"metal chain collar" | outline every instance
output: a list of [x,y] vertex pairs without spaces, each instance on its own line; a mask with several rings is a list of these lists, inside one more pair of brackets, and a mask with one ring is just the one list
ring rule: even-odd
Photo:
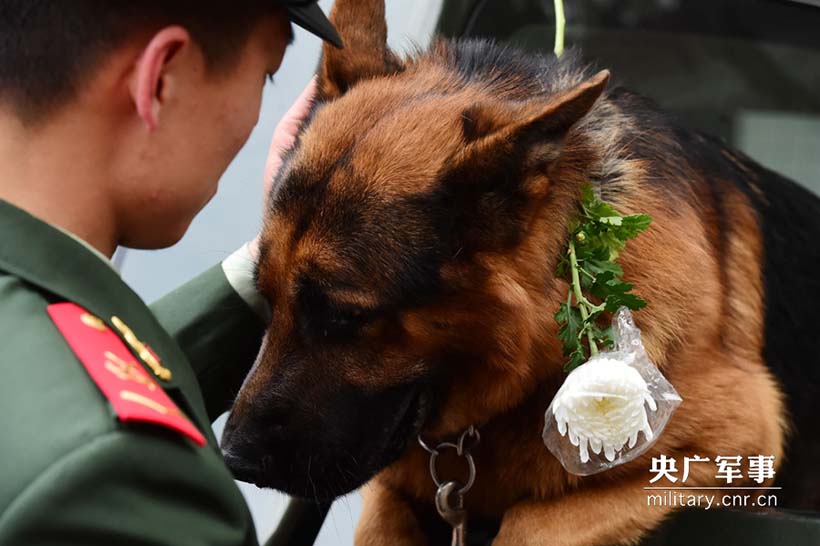
[[[430,454],[429,467],[431,476],[437,488],[435,499],[435,506],[442,519],[452,527],[452,546],[462,546],[466,545],[467,521],[467,513],[463,503],[464,496],[472,487],[475,481],[476,469],[474,460],[471,451],[480,443],[480,435],[477,429],[472,425],[460,435],[457,442],[442,442],[434,448],[429,446],[419,434],[418,441],[422,448]],[[440,454],[443,449],[454,449],[457,455],[465,459],[468,467],[468,477],[465,485],[453,480],[441,482],[437,469],[437,461]]]
[[460,434],[457,442],[441,442],[434,448],[429,446],[423,439],[421,435],[418,436],[418,441],[422,448],[430,454],[429,466],[430,474],[437,488],[442,486],[444,482],[440,481],[436,464],[441,451],[445,449],[454,449],[459,457],[463,457],[467,463],[469,472],[467,482],[461,486],[457,493],[462,496],[468,492],[473,486],[475,479],[476,471],[474,459],[470,451],[480,443],[480,434],[478,429],[472,425]]

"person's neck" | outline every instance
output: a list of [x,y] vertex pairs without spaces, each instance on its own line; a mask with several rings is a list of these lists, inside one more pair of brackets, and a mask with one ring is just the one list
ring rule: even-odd
[[88,243],[106,256],[112,256],[118,239],[116,219],[107,189],[111,187],[106,172],[108,145],[94,136],[102,133],[95,130],[93,120],[73,120],[65,115],[55,122],[35,127],[25,127],[17,118],[0,110],[0,198],[22,209],[44,221],[71,233]]

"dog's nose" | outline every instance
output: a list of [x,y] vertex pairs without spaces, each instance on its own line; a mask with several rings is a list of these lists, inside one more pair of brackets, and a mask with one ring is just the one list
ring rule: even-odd
[[246,450],[242,445],[244,442],[242,433],[232,419],[229,419],[224,428],[220,440],[220,446],[223,458],[227,466],[233,471],[237,471],[246,466],[244,462],[246,458],[243,454]]
[[264,468],[264,461],[272,457],[280,458],[286,447],[293,442],[287,438],[286,428],[278,418],[269,411],[264,413],[258,412],[239,415],[232,414],[227,421],[220,440],[220,445],[225,463],[238,480],[253,483],[259,483],[270,469]]
[[241,456],[237,456],[230,451],[223,449],[222,454],[226,465],[233,475],[236,480],[248,483],[257,483],[260,477],[261,467]]
[[252,442],[247,441],[242,431],[234,426],[230,427],[226,425],[220,441],[221,450],[224,462],[237,480],[249,483],[255,483],[260,479],[262,454],[259,450],[259,446]]

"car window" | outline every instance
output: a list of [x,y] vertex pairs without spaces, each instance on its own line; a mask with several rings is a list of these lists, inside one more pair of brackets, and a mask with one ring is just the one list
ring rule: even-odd
[[[680,0],[575,0],[565,2],[567,46],[579,47],[589,63],[612,70],[614,82],[653,98],[685,124],[716,135],[763,163],[820,193],[820,97],[820,2],[781,0],[713,0],[709,2],[684,2]],[[448,1],[439,26],[444,35],[466,37],[490,37],[516,44],[526,50],[552,52],[554,29],[552,0]]]

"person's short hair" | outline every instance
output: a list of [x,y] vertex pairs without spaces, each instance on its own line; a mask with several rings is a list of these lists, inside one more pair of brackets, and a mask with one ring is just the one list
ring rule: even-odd
[[230,67],[244,47],[251,32],[259,18],[282,9],[274,0],[0,0],[0,102],[9,104],[25,123],[34,123],[73,98],[83,82],[88,80],[109,54],[139,32],[156,30],[167,24],[180,24],[186,28],[203,51],[209,70],[222,70]]

